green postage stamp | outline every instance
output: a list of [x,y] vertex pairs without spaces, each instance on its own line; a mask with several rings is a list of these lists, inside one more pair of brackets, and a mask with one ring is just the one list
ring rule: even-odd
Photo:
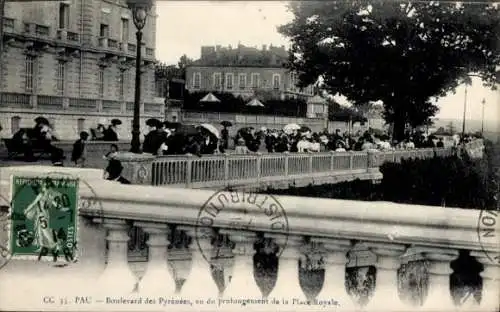
[[68,262],[73,262],[77,260],[78,214],[78,190],[79,180],[75,178],[48,176],[37,177],[29,176],[13,176],[11,182],[11,219],[9,232],[10,236],[9,242],[12,259],[22,259],[51,260],[55,262],[59,259],[64,259]]

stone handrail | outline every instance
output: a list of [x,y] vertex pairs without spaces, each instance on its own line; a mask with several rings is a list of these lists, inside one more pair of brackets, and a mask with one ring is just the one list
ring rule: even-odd
[[[148,159],[152,164],[142,164],[147,167],[151,166],[151,175],[148,170],[143,170],[144,174],[142,179],[131,178],[134,182],[140,184],[169,185],[196,188],[217,187],[227,187],[243,185],[251,185],[262,186],[276,181],[295,180],[305,178],[316,178],[355,174],[361,175],[366,173],[377,174],[379,166],[385,161],[399,162],[403,159],[414,158],[427,158],[448,156],[453,154],[453,148],[427,148],[425,149],[355,152],[286,153],[253,154],[241,155],[232,154],[212,155],[199,157],[193,156],[167,156]],[[124,157],[121,161],[127,163],[128,159]],[[381,177],[372,176],[368,178],[377,179]],[[132,161],[137,162],[135,156]]]
[[[191,300],[211,298],[215,300],[276,298],[289,300],[291,304],[274,306],[249,304],[246,308],[270,310],[331,311],[352,311],[361,309],[346,292],[344,284],[346,265],[376,266],[376,286],[372,297],[362,309],[366,311],[410,310],[447,311],[454,308],[449,289],[450,262],[458,257],[459,250],[466,249],[483,264],[483,296],[480,305],[469,310],[494,311],[498,306],[498,263],[489,259],[500,252],[499,240],[479,241],[478,232],[479,212],[471,210],[378,202],[366,202],[283,196],[271,197],[266,205],[263,200],[270,195],[256,195],[232,192],[215,193],[207,190],[164,188],[159,192],[156,186],[126,185],[100,180],[97,173],[83,170],[77,173],[86,179],[80,183],[80,261],[63,269],[51,267],[45,263],[33,262],[16,265],[16,261],[9,262],[0,272],[0,308],[10,310],[20,306],[20,294],[24,292],[23,306],[41,307],[40,296],[75,294],[94,297],[93,309],[122,310],[125,306],[99,304],[96,300],[105,296],[136,298],[144,295]],[[326,257],[325,278],[321,291],[314,299],[338,301],[338,306],[292,304],[292,300],[306,301],[299,279],[297,264],[302,247],[314,245]],[[409,306],[398,297],[398,279],[397,271],[402,264],[422,260],[429,262],[429,285],[428,294],[421,307]],[[252,261],[257,233],[275,242],[280,249],[276,282],[269,295],[262,294],[255,282]],[[234,248],[229,251],[234,261],[234,268],[224,290],[220,292],[213,279],[206,255],[216,248],[212,240],[221,235],[234,243]],[[147,262],[143,276],[139,279],[127,259],[128,244],[131,226],[147,232]],[[183,285],[175,291],[174,283],[175,275],[166,264],[172,262],[172,255],[182,250],[190,254],[191,268]],[[197,311],[201,309],[244,310],[244,305],[228,304],[222,306],[212,305],[174,306],[175,310]],[[181,232],[192,238],[192,242],[180,247],[167,248],[176,233]],[[128,310],[152,310],[159,306],[127,305]],[[37,276],[37,282],[30,283],[27,274],[43,271],[45,275]],[[9,186],[5,172],[2,177],[2,192]],[[68,310],[82,309],[77,305],[68,305],[61,308]],[[491,233],[497,237],[500,233],[497,226]],[[279,219],[285,226],[272,226]],[[208,257],[209,261],[216,261],[215,253]],[[9,173],[16,172],[17,168],[9,168]],[[367,261],[366,253],[374,256]],[[72,285],[62,290],[61,285]]]

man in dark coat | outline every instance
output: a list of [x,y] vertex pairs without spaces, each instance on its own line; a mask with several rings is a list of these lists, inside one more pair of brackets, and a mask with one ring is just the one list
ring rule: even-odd
[[121,182],[119,183],[124,184],[130,184],[132,183],[125,178],[121,176],[122,170],[123,172],[123,167],[120,161],[116,159],[110,159],[107,167],[106,170],[107,177],[105,178],[108,180]]
[[75,163],[75,165],[79,167],[83,167],[85,166],[86,154],[86,144],[85,144],[89,136],[88,132],[82,131],[80,134],[80,138],[73,144],[73,148],[71,157],[71,161]]
[[162,123],[157,119],[151,118],[146,121],[146,124],[149,128],[149,132],[145,136],[143,144],[143,152],[148,153],[154,155],[158,155],[162,146],[162,144],[166,143],[166,137],[167,139],[166,133],[162,128]]

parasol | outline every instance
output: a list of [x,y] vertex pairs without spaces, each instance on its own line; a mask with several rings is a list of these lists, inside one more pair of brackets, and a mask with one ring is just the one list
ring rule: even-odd
[[301,126],[303,127],[300,127],[299,131],[302,132],[311,132],[311,129],[310,128],[306,126]]
[[216,102],[220,102],[220,100],[211,93],[209,93],[201,99],[200,102],[209,102],[213,103]]
[[225,127],[231,127],[232,125],[233,124],[229,121],[222,121],[220,124]]
[[112,118],[111,123],[114,127],[116,125],[121,125],[122,123],[123,122],[119,119],[113,119]]
[[50,125],[48,124],[50,124],[47,118],[43,117],[44,116],[40,116],[34,119],[34,120],[36,124]]
[[290,133],[294,131],[295,130],[299,130],[301,128],[298,124],[292,123],[291,124],[287,124],[283,129],[286,133]]
[[200,127],[205,129],[215,136],[215,137],[219,139],[220,137],[220,135],[218,129],[213,126],[213,125],[206,123],[202,124],[201,123]]
[[102,126],[108,125],[108,122],[106,118],[100,118],[98,122],[98,125],[104,125]]
[[264,107],[264,104],[257,99],[255,98],[253,99],[249,102],[245,105],[247,106],[254,107]]

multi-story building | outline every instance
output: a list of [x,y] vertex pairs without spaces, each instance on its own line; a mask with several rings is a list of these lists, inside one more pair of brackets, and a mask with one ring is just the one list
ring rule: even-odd
[[[314,96],[314,90],[312,85],[302,89],[297,87],[298,79],[297,74],[285,67],[288,57],[285,47],[262,46],[261,50],[240,45],[236,48],[216,46],[217,47],[205,46],[201,47],[201,58],[186,68],[186,89],[190,92],[226,92],[249,99],[262,92],[269,94],[273,97],[284,100],[288,98],[302,98],[306,101]],[[321,106],[315,101],[311,106],[315,111],[310,113],[316,116],[326,116],[327,110],[326,104]]]
[[[41,115],[49,118],[57,135],[62,139],[75,139],[79,132],[94,127],[102,117],[122,119],[122,124],[119,135],[123,138],[130,138],[134,96],[136,42],[135,35],[136,29],[125,0],[72,0],[68,1],[26,2],[6,3],[4,18],[4,48],[2,60],[3,70],[0,105],[0,123],[3,128],[2,137],[14,134],[20,127],[32,127],[34,118]],[[142,119],[163,116],[163,99],[155,98],[154,64],[155,60],[156,10],[154,5],[147,18],[146,25],[143,29],[141,115]]]

